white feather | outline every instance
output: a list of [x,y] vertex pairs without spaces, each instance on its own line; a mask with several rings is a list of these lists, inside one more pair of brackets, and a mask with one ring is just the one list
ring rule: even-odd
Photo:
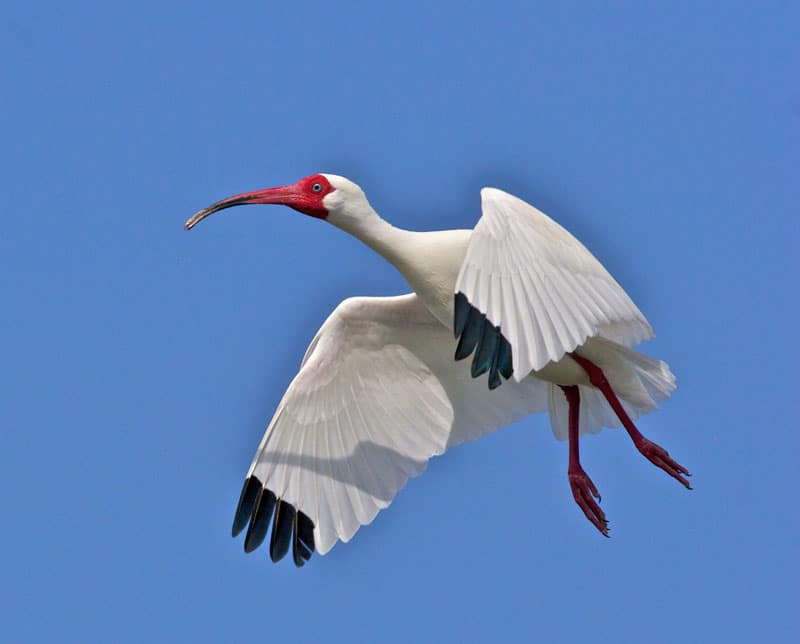
[[[629,347],[653,336],[650,325],[626,293],[592,254],[566,230],[539,210],[512,195],[494,188],[484,188],[481,192],[483,214],[473,232],[455,287],[494,324],[500,327],[512,347],[515,380],[519,381],[529,373],[561,358],[591,337],[600,336]],[[496,297],[499,283],[502,297]]]
[[371,522],[379,510],[387,506],[409,477],[422,473],[429,458],[467,440],[472,440],[530,414],[547,410],[547,384],[532,378],[520,383],[510,381],[493,393],[488,390],[485,382],[471,378],[468,364],[453,362],[453,335],[431,315],[415,294],[388,298],[354,298],[343,301],[323,325],[308,349],[300,370],[284,396],[260,446],[249,472],[314,521],[316,547],[323,555],[339,540],[348,541],[360,526]]
[[[658,402],[668,399],[675,389],[675,377],[665,362],[649,357],[627,347],[596,336],[580,348],[580,353],[602,369],[624,408],[632,420],[655,410]],[[599,433],[604,427],[615,428],[621,423],[600,390],[582,383],[579,387],[580,399],[580,433]],[[550,384],[548,394],[551,429],[558,440],[566,440],[568,436],[568,409],[565,397],[556,384]]]

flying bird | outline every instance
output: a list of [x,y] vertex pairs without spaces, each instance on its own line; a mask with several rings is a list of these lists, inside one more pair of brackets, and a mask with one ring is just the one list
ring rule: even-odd
[[410,478],[422,472],[431,457],[532,414],[547,411],[555,438],[568,441],[568,479],[574,499],[589,521],[606,537],[609,525],[596,487],[579,462],[579,436],[622,424],[640,453],[690,490],[689,472],[658,445],[643,436],[632,421],[672,395],[676,381],[667,364],[630,348],[654,336],[650,325],[628,295],[601,264],[575,237],[538,209],[499,188],[481,189],[482,216],[473,230],[414,232],[395,227],[377,215],[360,187],[342,176],[315,173],[291,185],[248,192],[224,199],[196,213],[184,224],[187,230],[219,210],[246,204],[279,204],[330,223],[353,235],[388,260],[404,277],[414,292],[392,297],[352,297],[338,305],[313,338],[260,443],[246,477],[233,521],[233,537],[247,529],[243,548],[250,553],[265,541],[271,523],[270,558],[279,562],[291,549],[295,565],[303,566],[315,550],[324,555],[339,541],[348,542],[360,526],[369,524]]

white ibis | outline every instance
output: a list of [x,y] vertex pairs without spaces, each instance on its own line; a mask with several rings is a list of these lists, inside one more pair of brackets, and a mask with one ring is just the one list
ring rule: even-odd
[[373,210],[360,186],[338,175],[314,174],[288,186],[254,191],[224,199],[195,214],[184,224],[187,230],[218,210],[245,204],[281,204],[328,222],[356,236],[397,268],[415,292],[393,297],[357,297],[344,300],[326,320],[310,344],[261,441],[248,472],[232,524],[234,537],[248,527],[243,548],[250,553],[263,542],[272,523],[269,551],[273,562],[285,557],[291,545],[295,565],[303,566],[315,549],[325,555],[338,540],[349,541],[360,526],[370,523],[412,475],[421,474],[430,458],[461,442],[472,440],[533,413],[548,411],[554,436],[569,441],[568,479],[575,500],[593,526],[608,537],[608,525],[596,487],[579,462],[579,434],[623,425],[639,452],[689,489],[688,471],[638,431],[632,420],[652,410],[675,389],[675,378],[666,364],[629,348],[654,336],[649,323],[622,288],[588,250],[565,229],[531,205],[497,188],[481,190],[482,216],[473,230],[414,232],[393,227]]

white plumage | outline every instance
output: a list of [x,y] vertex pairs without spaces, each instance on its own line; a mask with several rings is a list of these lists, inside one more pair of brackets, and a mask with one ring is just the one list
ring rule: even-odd
[[634,345],[653,336],[650,325],[625,292],[594,256],[571,234],[536,208],[497,188],[483,188],[481,192],[482,215],[472,234],[465,258],[456,282],[455,291],[463,292],[471,303],[502,329],[514,349],[514,371],[516,379],[524,378],[532,371],[541,369],[549,362],[557,361],[591,337],[600,336],[628,346]]
[[295,563],[302,566],[315,548],[324,555],[338,540],[348,541],[360,526],[370,523],[411,476],[422,473],[430,457],[534,413],[549,411],[554,436],[571,441],[569,479],[576,500],[592,523],[607,535],[607,520],[592,496],[600,498],[578,462],[578,435],[624,424],[642,454],[687,486],[686,470],[638,432],[631,420],[652,410],[674,390],[674,377],[666,364],[628,348],[652,336],[651,326],[621,287],[581,243],[549,217],[517,198],[493,187],[481,190],[482,216],[475,229],[421,233],[396,229],[377,215],[358,186],[336,175],[312,175],[291,186],[257,191],[226,199],[200,212],[187,222],[187,229],[221,208],[248,203],[280,203],[326,220],[359,238],[396,266],[416,292],[389,298],[351,298],[341,303],[320,328],[277,409],[251,464],[234,521],[234,535],[249,525],[244,547],[250,552],[265,539],[274,507],[270,554],[277,561],[292,547]]
[[547,384],[534,378],[489,391],[484,383],[472,378],[452,356],[452,335],[427,311],[415,294],[386,298],[351,298],[341,303],[324,324],[311,344],[300,370],[281,401],[249,471],[278,496],[306,512],[314,523],[317,549],[324,554],[339,540],[348,541],[359,527],[371,522],[379,510],[385,508],[408,478],[423,472],[429,458],[465,441],[472,440],[530,414],[547,410]]

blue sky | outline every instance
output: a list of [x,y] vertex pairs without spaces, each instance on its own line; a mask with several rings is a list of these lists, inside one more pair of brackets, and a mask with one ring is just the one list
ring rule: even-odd
[[[797,508],[798,328],[797,257],[800,150],[799,7],[791,2],[577,3],[573,2],[229,3],[12,2],[0,18],[3,225],[0,229],[0,330],[2,334],[0,488],[5,525],[0,533],[2,638],[12,641],[441,641],[786,642],[796,638],[800,529]],[[605,263],[649,318],[659,336],[643,349],[669,362],[679,379],[677,395],[639,427],[695,473],[691,494],[637,455],[624,433],[607,431],[582,443],[583,463],[603,494],[613,538],[600,538],[572,501],[566,477],[566,445],[553,440],[545,416],[534,417],[433,461],[368,528],[302,570],[270,563],[262,551],[246,557],[228,530],[244,474],[263,430],[321,320],[347,295],[396,294],[408,289],[388,264],[335,228],[285,209],[253,207],[219,215],[189,234],[180,228],[187,215],[229,193],[290,182],[318,170],[343,174],[363,185],[374,206],[396,225],[419,229],[471,227],[478,218],[480,186],[500,186],[534,203],[570,229]]]

